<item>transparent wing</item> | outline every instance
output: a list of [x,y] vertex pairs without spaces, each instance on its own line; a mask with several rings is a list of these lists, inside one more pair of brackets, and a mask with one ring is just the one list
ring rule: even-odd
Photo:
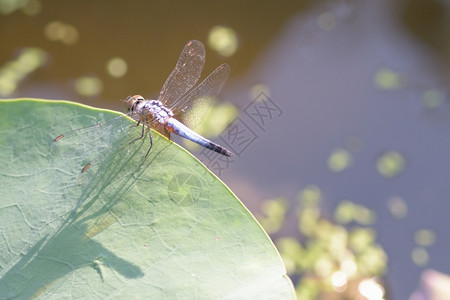
[[[147,135],[138,140],[142,133],[142,126],[137,126],[135,122],[122,115],[100,123],[65,133],[55,138],[51,144],[50,151],[53,157],[51,161],[54,168],[72,176],[73,180],[68,180],[66,186],[56,188],[63,188],[65,193],[70,193],[74,186],[81,187],[81,190],[76,190],[79,196],[78,201],[72,209],[72,217],[81,224],[86,225],[86,236],[90,237],[99,233],[118,220],[129,207],[134,205],[127,201],[122,201],[124,196],[129,194],[134,183],[156,157],[160,153],[165,150],[163,143],[156,143],[152,148],[152,157],[145,163],[145,155],[148,151],[150,142]],[[129,197],[133,199],[142,199],[138,197]]]
[[200,41],[192,40],[187,43],[182,51],[175,67],[163,86],[158,99],[160,101],[166,106],[169,107],[176,101],[189,91],[196,83],[200,77],[205,61],[205,49],[203,44]]
[[215,97],[219,94],[229,75],[230,71],[230,67],[226,64],[222,64],[217,68],[204,80],[200,84],[184,97],[177,101],[170,107],[174,113],[176,118],[180,118],[188,127],[195,128],[203,119],[207,113]]
[[77,160],[80,165],[79,172],[87,165],[100,164],[105,158],[114,153],[121,151],[125,148],[135,139],[141,134],[141,130],[129,119],[124,116],[118,116],[106,121],[98,123],[92,126],[82,128],[62,134],[54,139],[50,147],[50,151],[52,155],[60,157],[64,159]]

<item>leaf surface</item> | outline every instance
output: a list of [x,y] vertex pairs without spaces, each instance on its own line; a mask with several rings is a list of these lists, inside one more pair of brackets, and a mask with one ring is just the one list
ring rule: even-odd
[[[202,164],[182,148],[153,132],[154,145],[148,158],[143,161],[149,145],[148,139],[132,140],[140,136],[141,130],[133,121],[120,114],[68,102],[23,99],[0,102],[0,229],[0,299],[43,299],[80,298],[99,299],[295,299],[294,291],[278,253],[269,238],[254,218],[230,190]],[[52,142],[55,136],[76,129],[56,143]],[[83,165],[92,162],[92,166],[80,175]],[[81,130],[75,130],[106,121],[100,125]]]

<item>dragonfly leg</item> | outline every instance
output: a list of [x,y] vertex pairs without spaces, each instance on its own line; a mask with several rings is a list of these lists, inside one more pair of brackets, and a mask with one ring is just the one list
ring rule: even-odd
[[[138,140],[142,139],[144,137],[145,133],[145,124],[143,124],[142,127],[142,131],[141,136],[140,136],[137,138],[131,141],[129,144],[131,144],[137,141]],[[139,121],[138,126],[140,122],[141,121]]]
[[150,128],[148,128],[148,133],[150,142],[150,146],[146,154],[145,159],[146,159],[149,154],[151,149],[153,145],[152,136]]

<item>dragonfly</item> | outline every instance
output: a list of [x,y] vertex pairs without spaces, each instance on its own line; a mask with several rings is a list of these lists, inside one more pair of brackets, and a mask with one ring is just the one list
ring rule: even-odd
[[[169,139],[174,134],[184,138],[227,157],[231,157],[232,153],[227,149],[205,138],[191,129],[197,125],[206,114],[212,102],[222,89],[230,73],[230,68],[228,64],[223,64],[218,67],[199,84],[195,86],[199,79],[205,63],[205,47],[200,41],[192,40],[187,42],[180,55],[175,67],[165,82],[156,100],[146,99],[140,95],[128,96],[125,101],[126,114],[138,123],[134,126],[142,126],[141,135],[126,143],[130,145],[148,135],[150,144],[145,156],[144,161],[151,151],[153,144],[151,129],[155,130]],[[56,148],[69,137],[84,135],[83,130],[77,130],[60,135],[53,139],[52,148]],[[114,130],[114,124],[119,122],[117,117],[103,124],[97,124],[90,127],[89,131],[105,128]],[[85,172],[93,163],[89,162],[82,168],[81,173]]]

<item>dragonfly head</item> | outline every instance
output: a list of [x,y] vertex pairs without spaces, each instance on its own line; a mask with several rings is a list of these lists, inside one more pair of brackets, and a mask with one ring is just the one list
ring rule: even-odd
[[129,114],[129,112],[133,113],[136,109],[137,105],[146,100],[140,95],[133,95],[135,96],[130,96],[125,100],[125,104],[126,110]]

